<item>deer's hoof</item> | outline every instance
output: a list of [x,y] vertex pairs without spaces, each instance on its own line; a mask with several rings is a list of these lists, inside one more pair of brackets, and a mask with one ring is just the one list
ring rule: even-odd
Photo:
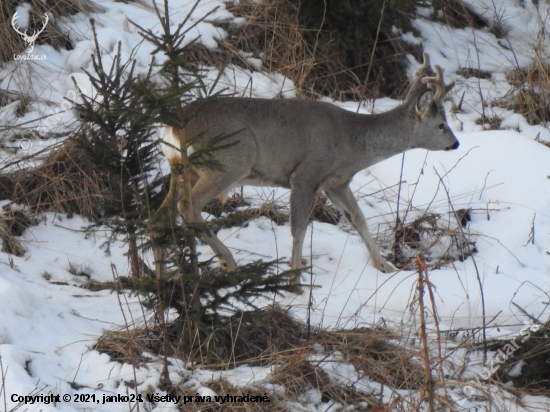
[[374,267],[384,273],[389,273],[397,271],[397,269],[387,262],[386,261],[382,261],[380,264],[375,264]]
[[232,272],[236,270],[238,266],[237,265],[235,262],[232,262],[220,259],[220,263],[223,268],[227,271]]

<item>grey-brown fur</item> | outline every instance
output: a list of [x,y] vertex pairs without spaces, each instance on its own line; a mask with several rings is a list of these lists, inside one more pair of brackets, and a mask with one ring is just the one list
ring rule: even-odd
[[[382,258],[368,230],[365,219],[348,184],[357,172],[392,156],[414,148],[433,150],[448,150],[458,148],[458,142],[447,124],[442,104],[444,96],[453,85],[445,86],[442,79],[443,70],[436,65],[437,78],[425,78],[434,73],[429,64],[429,57],[425,53],[425,61],[417,76],[404,103],[391,111],[372,115],[357,114],[323,102],[297,100],[275,100],[240,98],[222,98],[205,106],[200,100],[184,108],[183,117],[193,117],[184,129],[176,131],[181,147],[187,147],[189,140],[199,136],[193,144],[195,149],[216,135],[231,135],[230,140],[239,142],[227,149],[216,152],[216,157],[223,164],[224,171],[203,168],[197,169],[190,196],[190,210],[186,210],[181,191],[172,186],[164,205],[171,204],[171,197],[176,196],[180,213],[190,221],[202,221],[201,211],[205,204],[228,189],[239,185],[278,186],[291,189],[290,203],[293,244],[291,267],[295,269],[302,267],[302,249],[310,211],[316,192],[322,190],[359,233],[367,247],[375,267],[385,272],[396,270]],[[225,267],[230,270],[236,267],[232,254],[213,233],[203,234],[203,239],[209,244]],[[170,158],[171,165],[179,160]]]

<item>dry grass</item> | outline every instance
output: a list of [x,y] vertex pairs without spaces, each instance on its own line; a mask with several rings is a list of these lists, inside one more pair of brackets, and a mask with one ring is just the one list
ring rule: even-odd
[[328,331],[320,332],[316,337],[315,342],[320,344],[328,351],[338,351],[358,369],[374,380],[394,389],[417,389],[423,386],[422,376],[424,372],[422,366],[418,363],[411,361],[412,357],[419,354],[393,342],[398,336],[386,330],[381,330],[362,328],[363,329]]
[[151,351],[155,352],[155,348],[160,347],[160,337],[151,330],[137,328],[123,331],[105,331],[94,346],[93,349],[110,356],[111,360],[113,361],[135,365],[142,365],[150,361],[151,359],[142,355]]
[[508,80],[515,90],[513,90],[507,107],[515,112],[523,115],[531,125],[538,124],[546,125],[550,120],[550,66],[539,61],[529,68],[519,70],[515,70],[509,75]]
[[[335,225],[339,223],[341,216],[338,210],[331,205],[323,194],[319,192],[315,197],[311,212],[309,217],[310,221],[316,221]],[[253,216],[262,216],[268,218],[278,225],[282,225],[289,222],[289,217],[288,206],[275,201],[269,201],[262,204],[260,208],[250,208],[245,210],[245,212]]]
[[11,206],[7,206],[0,217],[0,238],[2,241],[2,247],[0,251],[17,256],[22,256],[26,250],[21,244],[17,237],[22,235],[26,229],[35,223],[34,219],[30,218],[21,210],[11,210]]
[[14,203],[25,204],[32,210],[38,212],[51,211],[65,213],[70,216],[77,214],[91,218],[99,216],[97,205],[94,199],[102,196],[105,180],[92,164],[87,160],[82,150],[78,148],[74,139],[69,139],[60,145],[53,146],[44,153],[42,153],[43,161],[41,165],[35,168],[18,170],[0,175],[0,199],[10,199]]
[[229,214],[234,212],[238,209],[249,205],[249,202],[244,199],[240,194],[235,194],[232,196],[227,198],[225,202],[223,202],[218,198],[212,200],[204,207],[203,211],[212,215],[219,218],[224,214]]
[[[272,305],[257,313],[247,315],[245,319],[234,317],[228,320],[222,325],[204,325],[200,332],[202,336],[197,338],[193,353],[181,346],[176,342],[172,342],[173,355],[182,359],[199,361],[204,367],[219,368],[224,369],[244,363],[251,365],[266,365],[279,361],[282,356],[302,344],[304,337],[304,326],[291,316],[288,309],[283,309],[277,305]],[[178,322],[174,324],[178,329],[182,325],[189,325],[189,322]],[[174,336],[180,336],[179,329],[174,331]]]
[[463,29],[469,27],[476,29],[481,29],[489,27],[489,22],[485,19],[476,13],[461,0],[435,0],[431,3],[436,11],[441,11],[441,14],[435,13],[434,15],[436,19],[449,26],[455,28]]
[[[25,168],[10,172],[0,174],[0,199],[10,199],[13,204],[24,204],[33,212],[45,212],[50,211],[64,213],[70,216],[77,214],[92,218],[98,216],[99,212],[93,198],[101,197],[103,186],[101,177],[90,163],[86,161],[84,154],[76,146],[74,140],[70,139],[61,144],[52,146],[38,154],[26,157],[22,161],[34,160],[42,164],[35,168]],[[21,211],[13,211],[9,205],[4,207],[4,213],[0,220],[0,237],[2,241],[2,251],[17,256],[21,256],[25,253],[25,249],[16,238],[21,235],[24,230],[32,224],[32,220]],[[10,167],[9,163],[4,168]]]
[[499,130],[501,127],[501,123],[502,125],[503,118],[500,117],[495,115],[490,115],[492,116],[479,117],[481,118],[477,119],[475,123],[482,126],[484,129],[489,130]]
[[[325,361],[349,364],[358,372],[359,376],[367,376],[393,389],[417,389],[422,387],[423,367],[410,359],[418,353],[391,342],[396,336],[387,331],[363,329],[353,330],[321,331],[309,342],[299,350],[288,354],[283,363],[275,369],[268,382],[284,387],[285,391],[281,398],[296,402],[303,401],[308,391],[312,389],[319,391],[322,397],[322,402],[332,401],[357,411],[382,408],[377,399],[356,390],[354,385],[343,384],[338,378],[330,376],[321,365]],[[330,355],[337,355],[338,360],[328,360]],[[324,352],[319,353],[320,346]]]
[[[467,231],[460,230],[460,227],[465,227],[470,220],[470,209],[460,209],[451,213],[451,217],[437,213],[426,212],[419,216],[400,224],[394,235],[391,260],[400,268],[405,267],[415,260],[417,254],[427,252],[426,259],[431,263],[438,263],[458,260],[463,261],[477,251],[475,247],[475,243],[470,237]],[[432,253],[427,250],[436,244],[445,246]]]
[[[310,221],[317,221],[323,223],[328,223],[334,225],[339,224],[341,216],[340,212],[329,203],[327,198],[320,192],[316,194],[309,218]],[[253,216],[261,216],[266,217],[278,225],[283,225],[289,221],[288,207],[275,201],[269,201],[262,204],[260,208],[250,208],[245,211]]]
[[[308,342],[303,337],[305,327],[276,306],[269,309],[272,313],[272,319],[267,328],[256,325],[247,332],[243,326],[238,332],[246,334],[243,339],[251,341],[250,346],[264,346],[261,350],[254,349],[248,354],[243,353],[218,364],[200,364],[202,368],[223,370],[230,369],[245,363],[249,365],[275,366],[271,375],[260,384],[279,389],[268,395],[270,403],[258,403],[230,402],[222,405],[212,402],[180,404],[180,409],[186,411],[199,410],[220,411],[288,411],[288,404],[307,403],[312,389],[319,391],[322,402],[332,401],[359,411],[380,407],[378,400],[357,390],[354,384],[348,385],[326,371],[324,362],[337,362],[350,365],[362,376],[367,376],[394,390],[404,389],[413,390],[422,389],[423,366],[412,358],[419,356],[416,351],[405,348],[394,342],[396,336],[388,331],[365,329],[326,331],[316,331]],[[141,354],[146,352],[160,355],[163,347],[161,332],[149,329],[138,329],[130,331],[105,332],[94,348],[111,356],[112,360],[141,366],[149,360]],[[207,385],[219,395],[245,396],[262,395],[267,391],[256,386],[241,388],[233,386],[222,379]],[[195,395],[196,391],[173,387],[172,392],[188,396]],[[190,357],[176,351],[167,355],[175,356],[187,361]],[[328,359],[335,354],[337,359]]]
[[248,57],[261,58],[263,65],[263,69],[269,72],[279,72],[293,80],[297,88],[300,97],[311,97],[314,89],[309,76],[314,67],[320,63],[313,50],[306,43],[299,22],[296,8],[282,0],[277,0],[268,2],[243,2],[227,6],[234,15],[246,18],[246,24],[240,27],[226,27],[230,35],[228,40],[220,42],[219,50],[213,51],[200,47],[196,47],[194,58],[206,64],[217,67],[222,67],[228,63],[255,70],[247,59]]
[[274,201],[269,201],[264,203],[257,209],[249,209],[247,212],[255,216],[261,217],[259,216],[265,217],[269,219],[279,226],[283,225],[288,222],[290,218],[288,212],[286,205],[281,205]]
[[[380,92],[380,82],[396,83],[393,88],[398,91],[403,91],[407,82],[405,73],[391,73],[387,79],[381,77],[376,81],[371,81],[367,88],[363,79],[354,74],[354,68],[347,67],[341,56],[337,55],[338,51],[329,52],[316,44],[310,44],[311,32],[301,25],[297,8],[285,0],[275,0],[263,2],[243,1],[238,4],[228,4],[228,8],[234,15],[246,18],[246,24],[239,27],[225,27],[229,33],[229,39],[220,43],[219,50],[213,51],[198,47],[194,52],[194,59],[211,66],[222,67],[228,63],[255,70],[255,66],[247,58],[261,59],[264,71],[282,73],[294,82],[298,97],[314,99],[323,96],[329,96],[338,100],[354,99],[359,100],[378,96]],[[396,52],[396,56],[388,56],[389,62],[393,62],[414,51],[420,57],[420,51],[400,40],[398,36],[390,40]]]
[[[237,55],[239,50],[250,53],[255,57],[262,57],[263,67],[267,72],[279,72],[293,80],[301,97],[314,97],[319,87],[316,83],[318,76],[311,76],[315,67],[321,64],[326,64],[306,42],[302,28],[299,23],[297,9],[286,1],[277,0],[269,2],[242,2],[229,8],[231,12],[246,19],[247,23],[233,32],[234,40],[230,44],[224,43],[224,47],[231,51],[232,55]],[[248,65],[247,60],[240,57],[241,61]]]
[[[146,352],[164,355],[163,351],[168,351],[166,355],[180,358],[186,361],[198,362],[204,367],[215,369],[224,369],[245,363],[253,365],[265,365],[281,361],[287,352],[303,345],[304,328],[302,324],[294,319],[288,311],[274,305],[264,309],[263,316],[250,317],[245,322],[237,319],[232,322],[227,322],[222,325],[205,325],[200,331],[201,336],[196,337],[192,353],[188,350],[182,351],[181,342],[171,341],[166,344],[161,340],[164,335],[159,328],[137,328],[130,331],[108,331],[104,333],[94,348],[111,356],[113,360],[127,363],[141,353]],[[193,322],[185,322],[178,319],[173,324],[165,326],[169,329],[169,336],[181,336],[181,327],[188,327]],[[216,357],[206,358],[206,353],[215,353]]]
[[329,203],[327,198],[322,194],[318,193],[315,198],[311,213],[310,214],[310,220],[337,225],[340,221],[341,217],[341,213],[333,206]]
[[359,411],[368,411],[370,406],[378,404],[375,400],[355,390],[354,386],[342,385],[331,379],[329,375],[314,362],[309,362],[308,357],[311,351],[302,351],[288,358],[285,364],[275,369],[273,374],[268,381],[285,389],[284,394],[276,397],[276,399],[285,400],[292,402],[305,403],[309,403],[309,391],[314,390],[320,391],[321,397],[321,402],[327,402],[331,400],[334,402],[339,403],[344,407],[355,406],[352,410]]
[[471,78],[473,77],[483,79],[489,79],[493,76],[490,72],[474,68],[462,68],[458,70],[457,69],[456,74],[465,78]]
[[[495,374],[494,378],[504,384],[509,381],[513,381],[513,386],[518,393],[549,396],[550,394],[550,370],[547,365],[550,363],[550,342],[549,338],[550,330],[550,320],[542,324],[538,324],[539,328],[537,331],[531,331],[522,338],[515,338],[516,345],[520,347],[510,355],[506,357],[505,361],[500,365],[496,362],[498,369]],[[488,343],[488,349],[494,351],[500,351],[505,354],[509,353],[510,345],[510,341],[494,341]],[[517,363],[522,362],[521,374],[510,377],[509,373]]]
[[[214,199],[206,205],[203,211],[208,213],[218,218],[224,218],[219,227],[245,226],[251,219],[259,217],[265,217],[269,219],[279,226],[283,225],[289,222],[290,218],[288,208],[288,204],[274,200],[266,201],[259,207],[246,207],[250,204],[239,195],[235,194],[224,203],[218,199]],[[315,197],[310,216],[310,221],[316,221],[336,225],[340,222],[341,216],[340,212],[329,203],[327,198],[321,193],[317,193]]]

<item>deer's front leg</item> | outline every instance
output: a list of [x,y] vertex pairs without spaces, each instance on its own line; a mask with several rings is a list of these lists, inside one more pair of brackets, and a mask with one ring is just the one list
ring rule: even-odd
[[[291,232],[293,239],[293,243],[291,263],[291,269],[299,269],[303,267],[302,260],[302,251],[308,222],[316,191],[308,185],[300,184],[293,184],[290,197],[290,214]],[[299,281],[298,276],[295,276],[290,279],[290,283],[296,283]]]
[[361,211],[353,193],[347,184],[335,188],[325,189],[325,193],[335,207],[341,211],[349,222],[358,232],[366,246],[373,261],[373,266],[385,273],[392,272],[396,270],[393,266],[386,262],[380,253],[369,231],[363,214]]

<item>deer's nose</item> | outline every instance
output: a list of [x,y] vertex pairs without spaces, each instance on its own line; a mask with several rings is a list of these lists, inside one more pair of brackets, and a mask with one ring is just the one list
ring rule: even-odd
[[454,145],[447,148],[446,150],[453,150],[458,148],[460,144],[458,141],[459,140],[457,140]]

